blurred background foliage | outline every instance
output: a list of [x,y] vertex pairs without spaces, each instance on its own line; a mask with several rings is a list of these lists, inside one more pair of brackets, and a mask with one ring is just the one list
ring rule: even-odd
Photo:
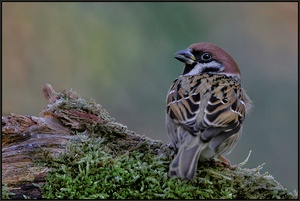
[[168,142],[164,126],[165,96],[173,80],[181,74],[183,64],[174,59],[174,53],[196,42],[205,41],[217,44],[228,52],[238,62],[242,75],[243,85],[254,102],[255,107],[251,115],[245,120],[243,136],[234,151],[228,157],[234,165],[245,159],[250,149],[254,151],[246,166],[250,168],[266,163],[264,170],[269,172],[286,187],[291,190],[298,188],[298,114],[298,89],[297,85],[298,63],[298,3],[264,3],[260,2],[252,3],[153,3],[107,3],[103,2],[91,3],[57,3],[53,2],[43,3],[32,2],[28,3],[16,3],[4,2],[3,6],[2,37],[2,115],[7,115],[11,112],[19,114],[36,115],[47,106],[42,94],[42,87],[48,82],[58,91],[73,89],[86,99],[94,99],[104,107],[119,122],[127,125],[130,129],[153,138]]

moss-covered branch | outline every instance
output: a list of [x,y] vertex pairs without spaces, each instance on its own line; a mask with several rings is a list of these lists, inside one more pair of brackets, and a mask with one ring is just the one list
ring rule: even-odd
[[56,198],[133,199],[166,199],[170,198],[187,199],[191,198],[198,199],[269,199],[273,198],[284,199],[295,199],[299,196],[297,192],[290,192],[282,186],[268,173],[261,173],[262,166],[251,169],[239,167],[233,170],[218,165],[213,161],[199,164],[196,179],[189,181],[171,178],[167,174],[169,164],[175,152],[166,144],[135,133],[122,124],[118,123],[98,104],[93,101],[87,101],[81,98],[73,91],[57,93],[47,84],[43,90],[48,103],[47,108],[41,112],[41,117],[31,117],[11,114],[2,118],[2,146],[3,160],[2,193],[3,198]]

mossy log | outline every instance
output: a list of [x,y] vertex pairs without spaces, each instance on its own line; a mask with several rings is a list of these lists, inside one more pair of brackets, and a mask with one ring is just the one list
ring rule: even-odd
[[173,198],[186,199],[190,198],[209,199],[228,198],[237,199],[266,199],[270,198],[287,199],[298,199],[297,191],[290,192],[279,183],[268,173],[260,174],[262,166],[250,169],[239,167],[234,170],[223,167],[212,161],[199,164],[197,178],[188,181],[169,177],[167,173],[169,164],[174,155],[174,150],[167,144],[130,131],[127,127],[117,122],[98,104],[94,100],[87,101],[81,98],[73,90],[56,93],[50,85],[46,83],[43,92],[48,104],[46,109],[41,112],[40,117],[12,114],[2,117],[2,198],[10,199],[37,198],[63,199],[70,198],[101,198],[114,199],[118,198],[129,199],[164,199]]

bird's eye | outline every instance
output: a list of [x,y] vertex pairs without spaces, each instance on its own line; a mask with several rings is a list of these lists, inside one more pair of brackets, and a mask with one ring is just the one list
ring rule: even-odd
[[201,57],[201,58],[203,61],[207,61],[211,60],[212,56],[210,53],[204,52]]

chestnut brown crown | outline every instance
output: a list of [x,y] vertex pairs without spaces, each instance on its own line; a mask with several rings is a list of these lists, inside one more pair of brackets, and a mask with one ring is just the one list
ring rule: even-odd
[[234,75],[240,77],[240,71],[237,64],[231,56],[225,51],[219,47],[211,43],[201,42],[190,45],[187,49],[181,50],[175,53],[175,58],[184,63],[185,63],[185,67],[182,75],[195,75],[204,73],[221,74]]

